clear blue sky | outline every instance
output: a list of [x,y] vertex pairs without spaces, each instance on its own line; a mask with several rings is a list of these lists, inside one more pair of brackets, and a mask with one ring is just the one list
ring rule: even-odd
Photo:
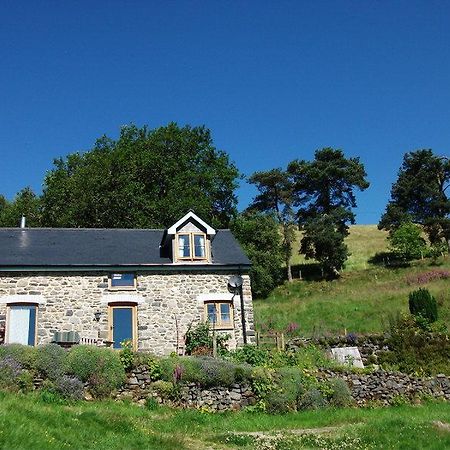
[[[103,134],[116,138],[121,125],[131,123],[156,127],[174,120],[180,124],[205,125],[211,129],[216,146],[228,152],[243,174],[285,165],[294,158],[309,159],[317,148],[331,146],[343,149],[348,156],[359,156],[366,167],[372,186],[358,197],[357,219],[359,223],[376,223],[385,205],[404,152],[420,148],[430,148],[442,155],[450,155],[450,2],[424,1],[167,1],[79,1],[1,0],[0,5],[0,192],[10,198],[26,184],[39,192],[45,171],[52,167],[52,158],[91,148],[95,140]],[[244,208],[256,192],[244,182],[239,191],[240,207]]]

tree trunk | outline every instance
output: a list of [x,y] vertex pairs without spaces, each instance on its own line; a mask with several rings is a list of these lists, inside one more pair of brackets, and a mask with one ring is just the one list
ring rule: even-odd
[[286,261],[287,275],[288,282],[292,282],[293,280],[291,266],[290,259],[289,257]]

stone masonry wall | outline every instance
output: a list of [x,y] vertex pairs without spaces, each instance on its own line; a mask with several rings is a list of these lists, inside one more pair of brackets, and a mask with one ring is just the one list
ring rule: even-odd
[[[405,374],[380,370],[367,374],[362,374],[349,372],[345,373],[325,369],[314,375],[321,379],[342,378],[348,385],[356,405],[361,406],[374,401],[385,405],[394,404],[399,395],[411,401],[420,396],[425,396],[450,401],[450,378],[442,374],[434,377],[413,377]],[[181,387],[179,398],[174,402],[160,397],[152,387],[150,376],[145,367],[134,369],[128,376],[127,381],[115,398],[122,399],[129,399],[142,405],[149,396],[156,398],[161,403],[168,403],[176,406],[197,408],[202,407],[218,411],[227,410],[235,410],[256,403],[256,398],[250,387],[246,384],[236,384],[230,387],[214,387],[206,389],[191,383]]]
[[[44,303],[38,306],[37,321],[38,344],[50,343],[55,331],[78,331],[81,337],[95,338],[99,336],[106,339],[109,331],[108,303],[125,299],[137,302],[138,349],[148,351],[158,355],[168,354],[177,350],[177,339],[183,336],[191,323],[197,323],[204,319],[204,300],[210,295],[230,295],[227,290],[227,282],[231,273],[198,273],[189,273],[183,272],[137,273],[137,291],[108,291],[108,274],[102,273],[0,273],[0,322],[5,322],[7,309],[7,296],[15,295],[42,296]],[[246,314],[248,342],[252,342],[254,334],[252,301],[249,276],[244,274],[244,306]],[[239,294],[234,299],[234,330],[225,330],[232,335],[229,346],[233,347],[243,342]],[[98,310],[102,313],[98,323],[93,320],[94,314]]]

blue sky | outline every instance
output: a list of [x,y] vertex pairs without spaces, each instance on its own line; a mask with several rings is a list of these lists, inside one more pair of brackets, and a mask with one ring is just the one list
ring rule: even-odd
[[[211,129],[216,147],[228,152],[243,174],[285,165],[294,158],[311,159],[316,149],[328,146],[343,149],[347,156],[359,156],[366,167],[372,187],[358,195],[357,222],[376,223],[385,206],[404,152],[420,148],[431,148],[440,155],[450,155],[450,2],[416,1],[112,1],[1,0],[0,5],[0,153],[0,192],[10,198],[26,184],[39,192],[45,171],[51,168],[53,158],[72,152],[91,148],[95,140],[104,133],[116,139],[121,125],[132,123],[156,127],[174,120],[180,124],[205,125]],[[243,183],[239,190],[240,208],[244,208],[255,194],[253,188]]]

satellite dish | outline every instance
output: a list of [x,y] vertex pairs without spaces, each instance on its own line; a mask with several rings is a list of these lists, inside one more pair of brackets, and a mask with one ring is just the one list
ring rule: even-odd
[[243,284],[243,278],[239,275],[232,275],[228,281],[228,289],[231,293],[235,294],[238,293]]

